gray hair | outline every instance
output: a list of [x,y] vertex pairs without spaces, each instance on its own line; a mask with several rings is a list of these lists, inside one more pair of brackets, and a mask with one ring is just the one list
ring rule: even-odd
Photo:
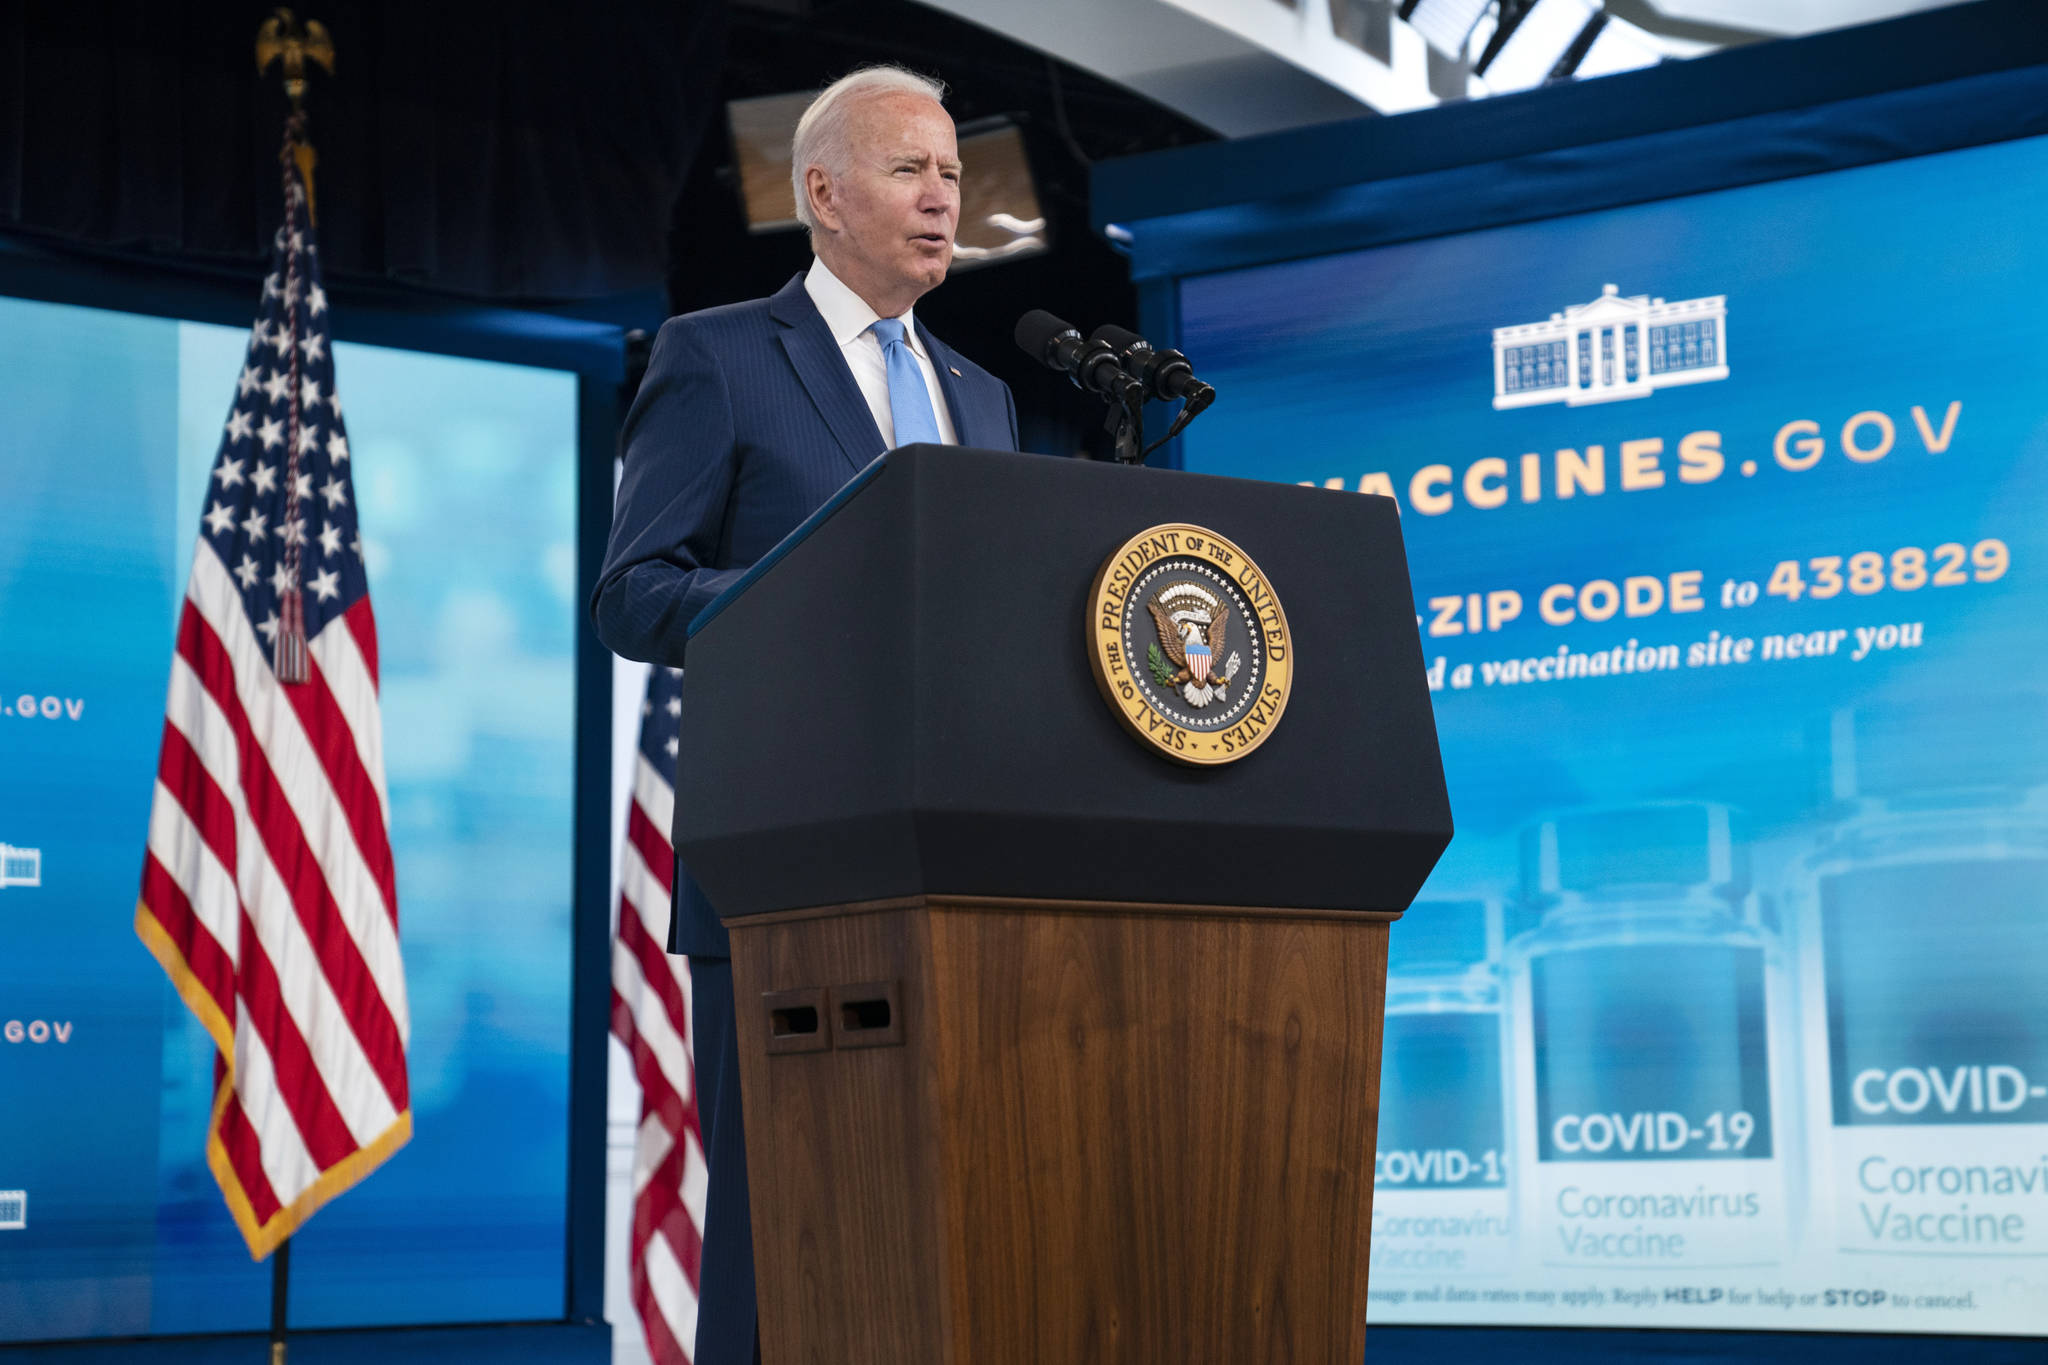
[[810,209],[806,181],[808,168],[817,165],[834,174],[844,173],[847,161],[846,130],[852,108],[864,98],[895,94],[926,97],[942,104],[946,89],[943,83],[895,65],[874,65],[855,70],[830,84],[812,101],[798,121],[792,140],[791,170],[796,216],[803,226],[815,233],[818,227]]

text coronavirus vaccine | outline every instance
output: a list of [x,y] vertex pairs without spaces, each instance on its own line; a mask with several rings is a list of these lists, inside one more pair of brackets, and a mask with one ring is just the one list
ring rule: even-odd
[[1748,914],[1748,872],[1727,808],[1704,803],[1676,803],[1560,816],[1526,832],[1523,890],[1543,918],[1507,947],[1515,1204],[1521,1258],[1532,1266],[1624,1270],[1731,1268],[1777,1263],[1788,1254],[1796,1221],[1789,1154],[1797,1142],[1788,1096],[1790,1002],[1780,944]]
[[[2048,1286],[2048,1057],[2048,788],[2034,786],[2027,732],[2048,729],[2048,700],[1989,700],[1930,722],[1926,712],[1846,711],[1835,716],[1827,750],[1838,819],[1823,830],[1787,896],[1799,931],[1810,1070],[1818,1079],[1810,1100],[1834,1246],[1878,1266],[1913,1262],[1981,1272],[1986,1264],[2006,1263],[2000,1279],[2036,1303]],[[1945,732],[1930,743],[1931,723]]]

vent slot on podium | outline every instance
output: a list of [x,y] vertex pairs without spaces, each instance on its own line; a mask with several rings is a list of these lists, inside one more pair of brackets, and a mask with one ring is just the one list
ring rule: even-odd
[[804,1005],[775,1010],[772,1016],[774,1034],[778,1037],[787,1037],[816,1034],[820,1028],[816,1010],[810,1006]]
[[835,987],[832,992],[833,1003],[832,1022],[835,1046],[841,1048],[900,1046],[903,1042],[898,982],[892,981],[859,983]]
[[831,1037],[826,1024],[827,1010],[825,991],[821,988],[804,988],[795,990],[765,992],[762,999],[767,1023],[766,1049],[770,1054],[821,1051],[831,1047]]
[[891,1007],[886,999],[851,1002],[841,1005],[841,1018],[843,1026],[849,1031],[870,1031],[887,1028],[891,1021]]

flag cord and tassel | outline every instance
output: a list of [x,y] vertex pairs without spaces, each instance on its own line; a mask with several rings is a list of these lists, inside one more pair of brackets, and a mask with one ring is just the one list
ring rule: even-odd
[[259,73],[279,63],[291,105],[280,155],[286,217],[286,285],[284,297],[290,380],[287,432],[287,515],[281,533],[285,538],[284,566],[287,580],[278,605],[279,627],[274,640],[273,669],[281,683],[298,684],[308,681],[309,669],[300,576],[303,529],[299,519],[300,427],[300,261],[307,242],[299,214],[303,208],[308,228],[313,221],[312,176],[317,157],[305,136],[306,61],[334,72],[334,48],[325,28],[315,20],[300,24],[290,8],[279,8],[259,27],[254,53]]
[[281,684],[303,684],[310,677],[301,585],[300,454],[301,395],[300,354],[300,264],[305,242],[298,215],[306,196],[298,171],[297,150],[304,142],[305,114],[296,108],[288,117],[280,155],[285,206],[286,270],[284,297],[289,359],[286,436],[287,466],[285,485],[287,508],[283,527],[286,585],[279,598],[279,624],[274,643],[274,670]]
[[[298,209],[307,192],[300,172],[311,157],[304,140],[305,115],[295,99],[293,112],[287,117],[280,157],[285,208],[286,268],[284,298],[289,347],[287,418],[286,519],[282,530],[288,586],[281,596],[273,666],[280,684],[303,684],[309,679],[308,652],[301,590],[300,471],[301,384],[299,267],[305,238],[299,226]],[[288,1365],[287,1322],[291,1238],[288,1234],[273,1252],[268,1365]]]

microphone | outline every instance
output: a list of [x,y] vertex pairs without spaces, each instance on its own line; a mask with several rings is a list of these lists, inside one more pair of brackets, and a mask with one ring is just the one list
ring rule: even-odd
[[1032,310],[1018,321],[1014,335],[1019,348],[1049,368],[1069,375],[1078,387],[1114,402],[1134,405],[1144,400],[1141,382],[1125,373],[1117,354],[1107,342],[1083,339],[1075,327],[1045,310]]
[[1089,340],[1107,345],[1116,354],[1123,369],[1144,386],[1148,396],[1166,401],[1185,399],[1198,411],[1214,400],[1215,392],[1211,386],[1196,378],[1186,356],[1174,349],[1155,350],[1142,336],[1111,324],[1096,328]]

